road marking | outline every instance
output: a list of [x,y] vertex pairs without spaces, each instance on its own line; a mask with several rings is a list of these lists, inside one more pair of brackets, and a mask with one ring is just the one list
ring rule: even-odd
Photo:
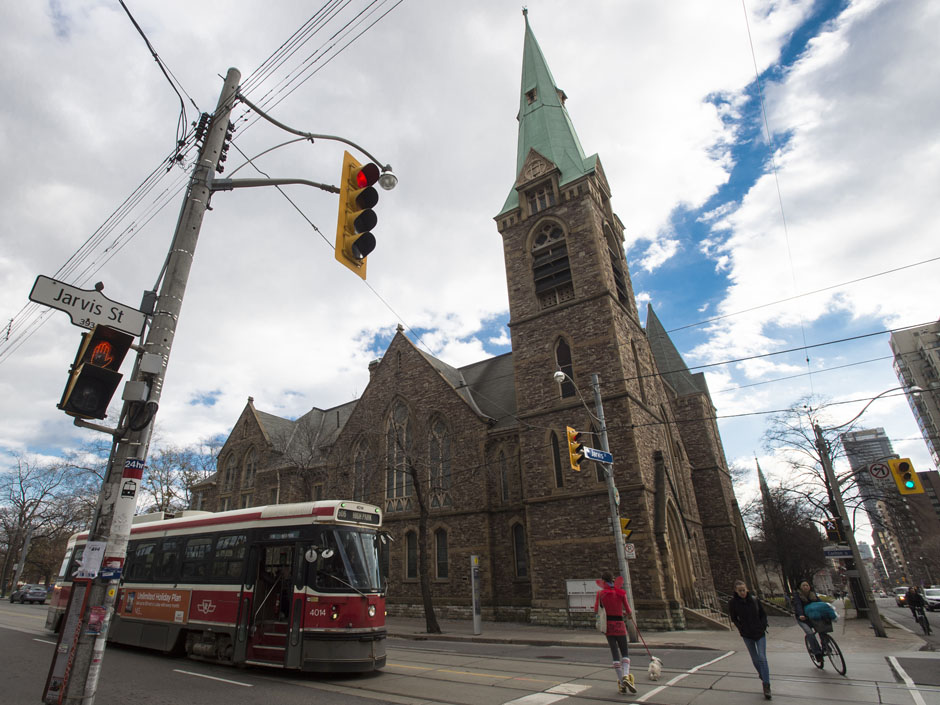
[[177,669],[173,669],[175,672],[216,681],[227,683],[244,687],[254,687],[253,684],[245,683],[227,679],[215,677],[204,674]]
[[33,640],[42,643],[54,645],[57,645],[57,642],[43,639],[36,638]]
[[891,656],[887,658],[893,667],[901,676],[905,683],[908,687],[908,691],[914,701],[918,705],[925,705],[925,702],[919,691],[918,691],[914,682],[902,667],[895,657]]
[[560,694],[553,694],[546,692],[536,693],[521,697],[504,703],[504,705],[548,705],[568,697],[568,695]]
[[667,688],[693,674],[699,670],[717,662],[734,654],[736,651],[729,651],[722,655],[707,662],[701,664],[683,673],[676,676],[664,684],[644,694],[634,702],[644,702],[649,698]]
[[546,690],[545,692],[569,695],[576,695],[592,687],[588,685],[581,685],[568,683],[555,686]]

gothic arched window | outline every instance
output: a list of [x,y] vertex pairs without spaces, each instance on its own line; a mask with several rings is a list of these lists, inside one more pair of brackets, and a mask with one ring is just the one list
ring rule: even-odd
[[564,485],[564,479],[561,460],[561,452],[558,437],[553,430],[550,435],[550,442],[555,484],[556,488],[562,488]]
[[222,491],[231,491],[233,484],[235,475],[237,471],[237,462],[233,454],[226,458],[224,470],[222,475],[223,479]]
[[448,542],[447,532],[443,529],[437,529],[434,533],[435,544],[436,572],[435,574],[437,579],[445,579],[449,577]]
[[368,464],[368,445],[363,441],[358,446],[354,454],[354,466],[352,495],[355,500],[363,502],[367,501],[366,494],[366,480]]
[[512,542],[514,558],[514,567],[515,577],[520,578],[528,577],[528,559],[525,530],[521,523],[517,523],[512,526]]
[[508,465],[505,451],[501,449],[498,455],[498,466],[500,479],[501,497],[504,502],[509,501],[509,490]]
[[388,418],[386,433],[386,511],[403,511],[411,508],[412,504],[410,498],[413,492],[411,469],[408,456],[412,446],[409,425],[409,413],[405,404],[399,400],[395,404]]
[[247,489],[253,487],[257,465],[257,451],[252,447],[246,454],[243,463],[242,488]]
[[451,436],[448,426],[441,418],[437,417],[431,421],[429,437],[429,450],[430,470],[429,474],[430,504],[431,508],[437,508],[451,504],[450,494],[451,480]]
[[573,381],[573,367],[570,347],[564,338],[559,338],[555,346],[555,357],[557,369],[565,373],[566,377],[560,386],[562,398],[573,397],[576,391]]
[[542,225],[533,242],[532,250],[535,291],[541,308],[547,308],[574,298],[573,288],[565,235],[561,227],[556,222],[548,222]]
[[609,228],[605,228],[605,233],[613,277],[618,300],[624,305],[628,305],[628,292],[626,283],[625,266],[625,260],[620,246],[615,240],[613,233]]

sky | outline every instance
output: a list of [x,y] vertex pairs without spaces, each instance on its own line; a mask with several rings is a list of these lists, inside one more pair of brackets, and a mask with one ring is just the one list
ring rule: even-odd
[[[134,308],[158,280],[177,218],[191,155],[171,166],[183,102],[186,126],[214,107],[228,66],[242,71],[242,91],[281,122],[300,131],[348,138],[391,167],[400,180],[396,190],[381,193],[366,283],[333,260],[336,196],[304,185],[215,193],[203,223],[162,394],[155,444],[187,445],[229,431],[251,395],[257,409],[290,418],[357,399],[368,382],[368,361],[380,357],[399,323],[418,345],[456,367],[510,351],[508,301],[500,237],[493,222],[514,182],[523,33],[521,5],[500,0],[353,0],[343,3],[125,2],[181,93],[179,97],[118,2],[98,0],[5,5],[0,26],[2,179],[0,237],[0,467],[16,453],[51,457],[79,447],[92,435],[56,409],[81,333],[65,313],[27,301],[38,274],[89,290],[102,281],[106,296]],[[729,462],[753,470],[756,456],[771,482],[786,476],[781,460],[761,446],[769,411],[786,408],[810,394],[844,403],[819,411],[823,426],[848,422],[872,397],[897,386],[885,330],[937,321],[937,195],[940,161],[940,59],[933,47],[940,30],[940,2],[769,0],[730,2],[618,0],[531,0],[528,17],[587,154],[598,153],[612,189],[613,208],[625,225],[627,259],[642,318],[650,303],[692,370],[706,372]],[[237,108],[235,140],[223,176],[299,178],[337,184],[344,146],[327,138],[286,144],[293,136]],[[885,428],[897,451],[923,470],[933,466],[904,397],[888,393],[867,408],[864,426]],[[756,491],[753,473],[738,489],[742,503]]]

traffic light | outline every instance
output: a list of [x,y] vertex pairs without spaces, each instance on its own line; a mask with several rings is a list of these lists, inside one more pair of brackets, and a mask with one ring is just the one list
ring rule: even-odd
[[920,480],[909,458],[901,458],[899,459],[892,459],[888,461],[893,477],[901,494],[916,494],[925,493]]
[[378,201],[378,191],[373,187],[380,175],[379,167],[373,163],[360,164],[350,153],[345,151],[340,184],[338,220],[335,243],[335,259],[365,280],[366,276],[366,258],[375,248],[375,238],[371,231],[377,223],[377,216],[372,209]]
[[133,336],[103,325],[97,325],[88,333],[84,334],[70,372],[70,377],[58,407],[70,415],[82,418],[102,419],[106,417],[109,403],[122,377],[118,370],[133,341]]
[[840,522],[838,519],[832,518],[824,520],[824,525],[827,537],[827,539],[836,543],[841,543],[845,541],[845,538],[841,529]]
[[632,532],[632,529],[627,528],[630,523],[631,519],[622,517],[619,520],[621,528],[621,532],[624,540],[626,541],[629,537]]
[[569,425],[566,429],[569,457],[571,468],[576,471],[582,470],[580,466],[584,459],[583,444],[580,443],[580,439],[581,433],[577,431]]

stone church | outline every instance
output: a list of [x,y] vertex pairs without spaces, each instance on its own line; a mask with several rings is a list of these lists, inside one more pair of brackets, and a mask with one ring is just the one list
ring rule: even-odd
[[[573,619],[567,580],[595,580],[604,569],[617,573],[616,547],[620,526],[612,527],[604,466],[586,462],[577,473],[569,464],[565,426],[581,429],[587,446],[600,447],[592,395],[592,375],[598,376],[621,517],[629,518],[636,558],[628,562],[639,623],[647,628],[682,629],[730,589],[738,577],[756,585],[749,543],[734,495],[709,393],[702,374],[691,374],[651,308],[642,327],[623,248],[623,225],[611,206],[611,188],[598,155],[585,156],[565,106],[566,94],[556,86],[526,16],[515,180],[494,221],[503,242],[509,299],[512,352],[456,368],[420,350],[399,329],[382,357],[369,365],[370,381],[358,400],[330,409],[315,408],[294,421],[257,410],[251,397],[219,454],[217,473],[194,488],[194,507],[213,510],[323,498],[352,498],[381,506],[393,541],[387,557],[389,614],[419,613],[420,507],[427,508],[424,546],[437,616],[465,616],[470,614],[470,556],[480,556],[483,618],[561,624]],[[567,375],[561,384],[552,379],[558,369]]]

